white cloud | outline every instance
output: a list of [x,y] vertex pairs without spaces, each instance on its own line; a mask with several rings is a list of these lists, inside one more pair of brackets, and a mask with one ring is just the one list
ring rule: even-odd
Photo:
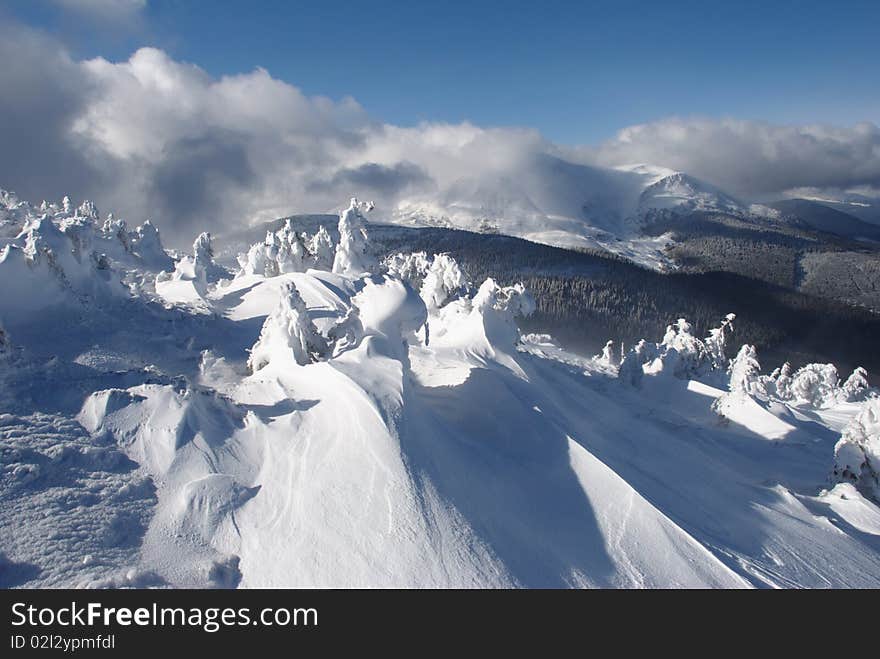
[[578,150],[579,157],[604,165],[614,165],[641,162],[659,164],[691,173],[745,198],[778,196],[784,190],[797,187],[842,188],[880,185],[880,128],[869,122],[846,128],[817,125],[785,126],[735,119],[671,118],[660,121],[625,128],[613,139],[597,147]]
[[792,187],[880,187],[880,129],[869,123],[850,128],[788,127],[734,120],[671,119],[624,129],[613,139],[597,147],[573,149],[548,144],[536,131],[434,123],[403,127],[379,123],[350,98],[335,100],[307,95],[261,68],[244,74],[214,78],[195,65],[175,61],[161,50],[143,47],[122,63],[103,60],[75,61],[47,37],[24,27],[0,27],[0,60],[17,62],[17,67],[0,67],[0,186],[13,189],[26,198],[92,197],[102,207],[139,221],[150,215],[183,243],[198,230],[222,227],[299,212],[320,212],[337,206],[352,194],[375,198],[387,208],[401,195],[443,189],[463,177],[479,177],[489,172],[514,171],[538,154],[551,152],[585,163],[611,165],[644,161],[687,171],[745,198],[779,195]]

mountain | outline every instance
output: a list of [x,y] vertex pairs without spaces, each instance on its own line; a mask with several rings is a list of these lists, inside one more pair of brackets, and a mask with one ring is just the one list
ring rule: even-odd
[[703,333],[682,319],[622,352],[612,344],[595,357],[572,354],[546,333],[520,331],[537,303],[525,286],[471,278],[449,254],[399,253],[379,261],[372,249],[364,207],[354,202],[340,214],[336,236],[305,236],[288,221],[242,253],[231,270],[214,259],[224,250],[206,233],[195,238],[192,254],[157,259],[158,233],[100,222],[94,209],[63,204],[25,221],[26,230],[2,241],[0,282],[16,281],[19,295],[0,295],[0,572],[3,586],[168,587],[880,587],[880,484],[877,480],[880,402],[860,369],[844,380],[830,363],[762,374],[754,348],[731,345],[734,316],[720,317]]
[[880,198],[851,192],[833,194],[825,194],[814,197],[804,197],[810,201],[814,201],[828,207],[844,212],[870,224],[880,225]]
[[880,226],[862,220],[847,212],[843,212],[823,203],[805,199],[788,199],[766,204],[786,215],[791,216],[801,221],[808,226],[819,231],[835,234],[857,240],[861,239],[880,240]]
[[700,210],[748,214],[749,209],[720,190],[687,174],[644,164],[605,168],[574,163],[561,158],[544,154],[532,157],[507,169],[459,179],[440,191],[401,201],[388,217],[390,221],[411,226],[438,226],[483,232],[495,232],[561,247],[602,249],[623,255],[653,267],[657,265],[662,245],[640,237],[640,228],[657,211],[685,213]]
[[654,210],[674,210],[679,212],[692,211],[714,211],[738,214],[745,214],[748,208],[717,188],[683,173],[677,172],[663,177],[645,188],[639,199],[637,214],[643,216]]

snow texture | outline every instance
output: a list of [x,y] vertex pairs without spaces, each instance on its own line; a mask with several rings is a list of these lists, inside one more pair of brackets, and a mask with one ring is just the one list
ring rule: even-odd
[[[326,232],[308,238],[285,225],[245,254],[234,277],[218,262],[219,245],[203,233],[188,256],[167,255],[152,223],[133,230],[89,204],[43,204],[39,209],[3,192],[0,229],[0,579],[4,587],[880,587],[880,512],[877,507],[879,397],[859,369],[842,384],[834,366],[814,364],[762,375],[754,347],[731,348],[732,314],[701,340],[686,319],[675,320],[659,342],[640,341],[618,360],[619,348],[609,343],[597,358],[571,354],[546,334],[521,335],[519,320],[535,310],[535,301],[523,285],[472,281],[447,254],[400,254],[379,265],[370,257],[362,205],[354,201],[341,215],[337,250]],[[673,195],[679,189],[667,182],[652,193]]]

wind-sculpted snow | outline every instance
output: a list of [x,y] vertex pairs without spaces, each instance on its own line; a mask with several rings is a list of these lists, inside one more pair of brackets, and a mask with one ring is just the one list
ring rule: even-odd
[[[61,306],[34,308],[6,304],[0,334],[0,577],[7,586],[400,587],[699,587],[880,586],[880,516],[877,500],[877,397],[861,370],[842,383],[824,364],[762,375],[758,353],[750,346],[735,350],[732,313],[702,340],[685,319],[676,320],[657,344],[646,340],[623,353],[612,343],[595,359],[570,354],[546,334],[521,335],[519,322],[536,304],[523,285],[471,280],[448,254],[397,254],[380,264],[373,259],[359,203],[342,212],[338,246],[327,236],[304,237],[287,224],[246,252],[235,277],[215,261],[215,243],[205,234],[161,276],[145,258],[153,230],[129,232],[111,218],[100,225],[96,208],[68,205],[35,224],[29,253],[24,236],[0,263],[0,271],[54,277]],[[104,272],[123,292],[108,296],[96,282]],[[89,255],[106,254],[106,269]]]

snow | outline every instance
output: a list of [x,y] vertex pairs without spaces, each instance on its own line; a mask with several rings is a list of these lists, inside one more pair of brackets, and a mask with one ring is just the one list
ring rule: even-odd
[[664,250],[672,240],[670,235],[648,236],[641,232],[657,215],[713,211],[744,217],[779,215],[773,209],[741,203],[720,189],[685,173],[646,163],[624,165],[610,169],[571,162],[559,157],[545,155],[511,163],[499,170],[461,178],[432,192],[401,199],[384,219],[389,222],[413,226],[441,226],[480,232],[500,233],[563,248],[604,250],[627,258],[646,267],[661,270],[674,269],[675,265]]
[[286,264],[277,254],[301,240],[306,249],[292,267],[251,267],[251,249],[235,277],[214,262],[215,241],[200,235],[190,256],[162,258],[151,245],[152,228],[129,231],[114,220],[102,223],[91,206],[60,205],[42,221],[18,201],[20,227],[0,257],[0,285],[13,276],[26,292],[0,299],[0,576],[3,586],[147,587],[880,587],[880,520],[875,475],[878,398],[859,373],[842,383],[826,364],[762,375],[755,350],[730,346],[732,314],[701,340],[684,318],[674,322],[660,342],[643,341],[620,360],[613,344],[594,359],[569,353],[547,335],[521,335],[517,321],[535,308],[524,286],[472,281],[448,255],[397,255],[380,265],[371,259],[363,205],[354,202],[341,214],[341,239],[330,262],[329,242],[281,232],[252,251]]

